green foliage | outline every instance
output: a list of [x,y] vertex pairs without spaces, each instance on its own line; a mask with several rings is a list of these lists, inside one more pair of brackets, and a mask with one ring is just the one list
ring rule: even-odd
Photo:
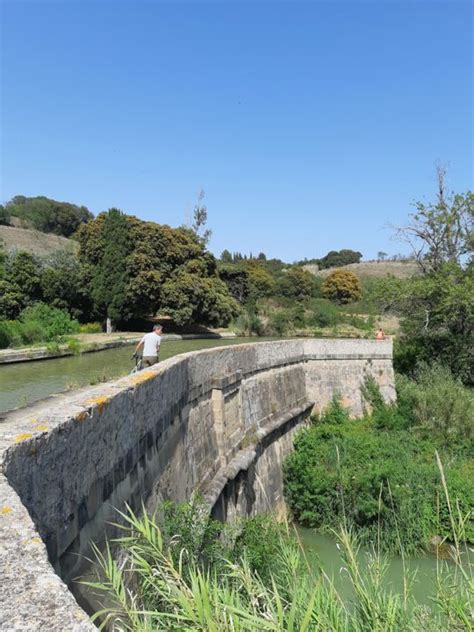
[[316,287],[314,275],[300,266],[292,266],[282,278],[280,282],[280,291],[282,295],[296,300],[301,301],[308,299],[314,295]]
[[390,311],[401,316],[401,337],[395,348],[395,366],[399,371],[412,373],[419,361],[431,362],[436,361],[449,367],[452,372],[466,383],[473,383],[474,377],[474,271],[468,268],[464,269],[456,264],[449,264],[441,267],[438,271],[404,280],[389,278],[379,282],[372,295],[373,302],[381,312]]
[[220,265],[218,270],[220,279],[225,282],[232,297],[243,305],[247,300],[251,290],[248,271],[246,267],[240,265],[229,264],[225,265]]
[[66,334],[75,333],[79,331],[79,323],[71,318],[66,312],[42,303],[37,303],[32,306],[26,308],[21,312],[19,320],[0,320],[0,348],[5,348],[9,346],[17,346],[47,342],[58,341]]
[[261,320],[254,311],[245,308],[231,324],[233,330],[240,336],[248,336],[255,335],[260,336],[264,334],[264,327]]
[[92,312],[92,302],[90,297],[84,272],[76,255],[65,251],[58,251],[43,259],[41,263],[41,283],[43,300],[50,305],[69,312],[73,318],[84,319]]
[[310,305],[311,315],[309,318],[309,325],[316,327],[326,327],[333,326],[342,321],[343,317],[339,309],[331,302],[325,299],[314,299]]
[[81,324],[79,330],[80,333],[86,334],[90,334],[101,333],[103,330],[101,323],[97,322],[90,322],[92,323]]
[[[437,574],[438,590],[431,608],[423,608],[417,604],[412,594],[409,574],[405,573],[403,594],[398,594],[385,583],[387,564],[378,553],[370,554],[366,563],[360,560],[358,541],[348,529],[338,529],[338,545],[341,552],[341,562],[349,581],[350,597],[339,594],[326,573],[309,569],[304,552],[286,530],[272,525],[264,518],[244,527],[243,550],[210,564],[191,558],[180,543],[179,534],[172,550],[157,521],[145,513],[140,519],[130,511],[124,518],[124,536],[118,540],[125,553],[120,565],[113,557],[109,546],[103,554],[96,548],[97,580],[81,582],[99,595],[99,601],[107,605],[93,617],[100,629],[114,629],[130,632],[148,632],[152,630],[218,632],[349,632],[390,632],[394,630],[410,630],[415,632],[468,629],[472,610],[469,597],[472,572],[468,563],[457,562],[455,573],[440,566]],[[257,569],[261,561],[265,566],[270,557],[271,568],[262,574]],[[259,561],[254,569],[251,559]]]
[[474,395],[472,390],[464,387],[460,381],[454,377],[447,367],[440,365],[432,365],[420,364],[415,373],[414,380],[410,380],[404,376],[397,377],[398,407],[402,409],[408,418],[408,411],[414,425],[424,430],[428,433],[440,437],[448,447],[451,442],[459,443],[465,442],[469,445],[474,439]]
[[362,253],[348,249],[343,249],[339,251],[329,251],[323,258],[315,260],[320,269],[324,269],[344,266],[353,263],[359,263],[362,257]]
[[11,220],[11,214],[9,210],[4,205],[0,205],[0,225],[9,225]]
[[98,316],[124,321],[134,318],[145,317],[158,312],[170,316],[180,325],[196,322],[203,324],[216,325],[224,324],[239,311],[238,305],[230,295],[225,283],[217,277],[215,258],[205,250],[202,238],[198,238],[192,230],[185,228],[172,229],[167,226],[142,221],[113,209],[107,213],[103,213],[78,231],[77,238],[80,244],[80,260],[89,271],[92,288],[92,293]]
[[132,244],[126,215],[117,209],[110,209],[103,219],[101,237],[101,256],[99,264],[95,267],[91,277],[91,296],[98,312],[105,317],[109,317],[114,321],[125,320],[132,315],[128,309],[127,300],[127,278],[125,262],[132,251]]
[[27,197],[18,195],[11,199],[5,206],[6,212],[23,220],[34,228],[40,231],[50,233],[50,232],[69,237],[76,231],[81,224],[90,221],[93,217],[89,210],[83,206],[79,207],[73,204],[55,201],[44,196],[32,197]]
[[254,300],[260,298],[272,295],[275,290],[275,280],[263,265],[254,263],[248,266],[248,275],[250,286],[250,294]]
[[[462,516],[468,517],[474,503],[474,463],[469,453],[472,442],[472,395],[442,369],[437,367],[420,372],[418,384],[399,380],[399,405],[384,403],[374,381],[367,381],[364,394],[373,411],[362,419],[352,421],[337,399],[320,415],[315,417],[313,426],[299,434],[295,442],[295,451],[287,460],[285,466],[286,496],[297,521],[320,529],[337,528],[340,523],[354,527],[364,543],[380,542],[385,551],[397,551],[400,539],[408,553],[427,547],[433,536],[450,537],[451,529],[449,509],[445,501],[434,456],[437,448],[444,456],[446,477],[451,495]],[[464,523],[463,534],[466,541],[474,542],[474,522],[471,517]]]
[[338,303],[348,303],[360,300],[362,293],[360,282],[357,276],[351,272],[346,270],[334,270],[325,280],[322,285],[322,292],[325,297]]
[[[75,333],[79,332],[79,323],[75,320],[71,319],[67,313],[61,310],[42,303],[36,303],[35,305],[27,308],[20,314],[20,320],[23,324],[25,331],[31,332],[31,342],[45,340],[47,341],[54,340],[66,334]],[[32,335],[38,329],[38,335]]]

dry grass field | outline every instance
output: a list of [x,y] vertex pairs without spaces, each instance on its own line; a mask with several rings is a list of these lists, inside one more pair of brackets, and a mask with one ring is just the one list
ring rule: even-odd
[[62,250],[77,251],[78,245],[75,241],[56,235],[49,233],[43,233],[35,230],[8,226],[0,226],[0,242],[7,252],[18,250],[26,251],[41,256],[48,255],[57,250]]
[[392,275],[399,278],[408,278],[419,273],[419,268],[415,261],[408,261],[404,262],[400,261],[370,261],[358,263],[349,264],[340,268],[333,268],[322,270],[317,270],[317,266],[313,265],[308,265],[304,267],[314,274],[319,277],[325,278],[332,272],[337,269],[348,270],[356,274],[359,278],[370,277],[383,277],[388,275]]

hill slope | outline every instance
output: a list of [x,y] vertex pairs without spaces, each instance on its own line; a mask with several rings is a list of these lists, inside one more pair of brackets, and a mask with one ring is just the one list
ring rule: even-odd
[[0,228],[0,242],[8,253],[14,250],[23,250],[41,256],[48,255],[58,250],[67,250],[75,252],[79,249],[77,242],[67,238],[50,233],[44,233],[35,230],[2,225]]
[[324,278],[337,269],[341,269],[351,271],[360,278],[369,277],[383,277],[389,274],[399,278],[408,278],[419,273],[419,267],[417,263],[413,261],[386,261],[384,262],[372,261],[355,263],[337,268],[332,268],[321,270],[317,270],[317,266],[311,265],[303,266],[316,276]]

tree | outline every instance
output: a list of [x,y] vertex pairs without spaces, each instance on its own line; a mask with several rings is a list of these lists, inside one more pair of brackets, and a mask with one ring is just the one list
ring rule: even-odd
[[339,251],[330,251],[322,258],[316,261],[320,269],[324,269],[344,266],[353,263],[358,263],[362,257],[362,253],[348,249],[343,249]]
[[264,297],[269,296],[275,291],[275,282],[273,276],[261,265],[256,263],[248,264],[248,274],[250,285],[250,293],[253,299],[263,298]]
[[204,190],[201,190],[198,196],[198,200],[193,210],[193,220],[192,229],[203,245],[207,245],[212,235],[212,231],[205,228],[207,221],[207,207],[201,203],[205,196]]
[[313,274],[303,268],[298,266],[294,266],[287,271],[280,283],[280,288],[283,295],[300,301],[310,298],[314,294],[315,286],[315,279]]
[[388,256],[388,254],[383,251],[379,251],[377,254],[377,259],[380,261],[384,261]]
[[106,213],[102,229],[102,255],[99,263],[95,268],[91,280],[91,296],[99,312],[107,321],[107,333],[111,331],[114,323],[120,320],[125,320],[132,316],[131,311],[127,309],[127,285],[126,260],[132,250],[132,245],[126,216],[120,210],[113,208]]
[[18,195],[11,199],[5,206],[6,210],[10,215],[18,217],[37,230],[44,232],[50,232],[69,237],[75,232],[82,223],[86,223],[94,217],[85,206],[80,206],[64,202],[60,202],[43,196],[29,197]]
[[322,292],[325,297],[337,303],[348,303],[360,300],[362,296],[361,285],[357,276],[348,270],[334,270],[325,280],[322,285]]
[[220,259],[221,262],[226,263],[232,263],[233,260],[232,255],[229,250],[225,249],[221,254]]
[[238,305],[230,295],[224,282],[215,277],[206,278],[196,274],[192,274],[184,270],[178,270],[163,284],[162,293],[161,312],[172,317],[175,323],[179,325],[184,325],[195,322],[212,326],[228,323],[232,317],[238,313],[239,309]]
[[437,272],[447,263],[461,264],[464,255],[472,255],[474,244],[474,193],[470,192],[463,194],[446,194],[446,171],[444,167],[438,165],[437,172],[437,179],[438,189],[436,202],[427,204],[420,202],[416,202],[416,212],[410,215],[411,223],[406,226],[397,229],[398,237],[409,244],[417,261],[425,273],[432,271]]
[[51,306],[68,312],[74,319],[86,319],[92,311],[92,305],[87,286],[89,281],[76,255],[66,251],[57,251],[44,259],[42,263],[41,283],[44,302]]
[[227,264],[229,265],[224,265],[219,268],[219,276],[226,284],[231,295],[241,304],[245,304],[250,292],[250,285],[249,274],[246,268],[242,266],[233,264]]
[[107,316],[115,321],[146,317],[159,313],[170,315],[181,325],[193,322],[214,323],[225,322],[238,307],[230,295],[226,285],[218,278],[215,259],[212,254],[206,251],[203,242],[192,229],[184,227],[175,229],[152,222],[146,222],[113,209],[80,228],[76,237],[80,244],[79,257],[83,268],[89,276],[95,308],[103,317]]
[[11,220],[11,215],[9,210],[2,205],[0,205],[0,225],[9,225]]
[[401,317],[401,335],[396,346],[395,361],[396,368],[403,372],[411,372],[422,360],[430,363],[436,361],[449,367],[453,373],[467,383],[472,384],[474,380],[474,274],[468,268],[464,269],[459,265],[451,263],[443,266],[440,270],[408,279],[398,279],[390,277],[378,280],[373,299],[380,312],[393,312]]

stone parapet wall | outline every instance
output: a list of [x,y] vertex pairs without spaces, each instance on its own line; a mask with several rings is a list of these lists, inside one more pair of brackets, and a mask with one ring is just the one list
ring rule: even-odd
[[[281,471],[282,461],[291,449],[294,432],[305,422],[312,407],[323,408],[337,391],[356,415],[361,411],[360,387],[367,373],[374,376],[387,400],[394,397],[391,342],[355,340],[290,340],[219,348],[179,355],[141,372],[104,385],[65,394],[7,415],[0,423],[0,564],[7,570],[0,588],[0,629],[55,630],[94,629],[58,576],[68,583],[80,572],[82,556],[89,553],[90,541],[100,543],[109,522],[117,520],[116,508],[123,508],[126,501],[137,511],[144,501],[151,510],[163,499],[184,500],[197,490],[205,496],[215,515],[225,518],[283,506]],[[49,591],[40,590],[47,583]]]

